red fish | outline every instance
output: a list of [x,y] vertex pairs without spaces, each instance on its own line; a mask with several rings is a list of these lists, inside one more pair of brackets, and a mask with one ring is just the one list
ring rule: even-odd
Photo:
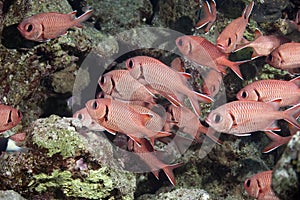
[[96,122],[92,119],[88,112],[86,108],[84,108],[76,112],[73,116],[73,118],[76,118],[80,120],[83,126],[84,126],[90,129],[91,130],[98,131],[102,131],[106,130],[102,127]]
[[200,65],[212,68],[224,74],[226,74],[226,67],[224,66],[227,66],[233,70],[237,75],[239,77],[243,80],[242,75],[239,68],[239,65],[248,61],[237,62],[233,62],[227,59],[227,55],[219,50],[216,46],[204,38],[197,36],[181,36],[176,39],[176,44],[181,53],[186,57],[192,61]]
[[299,68],[300,66],[300,43],[290,42],[292,43],[287,43],[283,44],[276,49],[267,57],[266,62],[276,68],[287,70],[292,69]]
[[168,130],[170,129],[170,125],[174,125],[178,127],[183,132],[189,135],[195,140],[198,142],[200,142],[199,138],[201,134],[205,134],[209,137],[214,141],[215,141],[220,144],[220,141],[213,135],[207,135],[208,131],[208,128],[202,125],[198,118],[198,116],[194,114],[191,110],[185,107],[176,107],[172,104],[168,109],[168,120],[165,126]]
[[11,107],[11,106],[4,105],[0,104],[0,133],[2,132],[10,129],[17,125],[21,120],[22,118],[22,113],[16,109]]
[[298,85],[300,80],[300,76],[295,78],[289,81],[279,80],[262,80],[256,81],[246,86],[237,93],[237,99],[242,100],[248,100],[257,101],[268,102],[275,99],[281,99],[280,104],[281,107],[286,106],[296,105],[296,104],[300,103],[300,90]]
[[143,85],[131,76],[128,70],[114,70],[105,74],[99,78],[98,83],[101,88],[105,93],[110,95],[114,98],[130,101],[144,101],[152,103],[155,103],[153,99],[154,95]]
[[247,47],[249,47],[253,48],[253,53],[251,57],[251,59],[255,59],[255,58],[263,56],[267,56],[274,50],[281,45],[289,41],[285,38],[280,36],[273,35],[263,36],[261,32],[257,29],[256,28],[255,35],[256,33],[256,38],[254,41],[245,43],[246,44],[238,45],[236,46],[235,51],[235,52]]
[[75,16],[77,11],[74,11],[68,14],[63,14],[55,12],[41,13],[32,16],[24,19],[18,26],[18,29],[23,37],[30,40],[41,42],[49,40],[60,36],[66,34],[68,29],[75,26],[81,28],[82,24],[81,23],[87,20],[92,14],[92,10],[87,10],[84,14],[77,18]]
[[131,75],[136,79],[143,83],[146,87],[154,90],[158,92],[172,103],[177,106],[182,106],[181,95],[186,95],[189,99],[197,115],[200,115],[201,112],[199,106],[198,101],[209,103],[213,100],[210,97],[196,92],[189,88],[186,79],[190,77],[190,75],[185,73],[181,73],[177,72],[166,65],[160,61],[154,58],[145,56],[137,56],[126,61],[126,66],[129,70]]
[[258,200],[279,200],[279,199],[272,190],[271,186],[272,180],[272,170],[268,170],[270,171],[264,171],[256,174],[249,178],[245,180],[244,185],[244,187],[248,194],[252,197]]
[[91,100],[86,103],[86,107],[89,113],[93,120],[94,120],[106,129],[110,133],[114,134],[118,132],[125,134],[138,143],[142,137],[148,137],[152,141],[158,137],[163,137],[171,135],[170,133],[159,131],[155,131],[147,128],[146,125],[151,120],[153,116],[157,116],[152,111],[148,109],[147,112],[142,113],[138,112],[129,104],[124,103],[119,101],[108,99],[94,99],[96,100]]
[[212,97],[213,97],[219,92],[223,82],[223,78],[221,73],[213,69],[211,69],[206,75],[204,78],[202,89],[202,91],[203,93],[208,95]]
[[244,10],[242,16],[236,19],[235,19],[228,25],[226,27],[221,33],[217,39],[217,46],[222,52],[226,53],[230,53],[235,49],[237,44],[241,43],[243,36],[245,30],[248,23],[249,17],[252,11],[254,5],[254,1],[252,1]]
[[129,142],[129,149],[132,149],[139,157],[143,162],[145,162],[150,169],[154,176],[158,179],[159,179],[159,170],[162,169],[165,173],[171,183],[175,186],[176,184],[175,178],[172,170],[182,165],[182,163],[179,163],[171,165],[166,164],[159,159],[157,153],[146,139],[142,139],[141,141],[141,145],[140,146],[135,143],[131,140]]
[[211,2],[209,4],[208,0],[204,0],[202,4],[203,5],[204,17],[204,18],[199,21],[195,26],[196,29],[199,29],[207,25],[205,29],[205,32],[208,32],[216,19],[217,12],[216,7],[216,2],[213,0],[209,1]]
[[245,101],[235,101],[225,104],[210,112],[206,120],[209,125],[217,131],[220,132],[237,135],[238,136],[245,136],[250,135],[249,133],[257,131],[265,131],[280,130],[276,124],[276,120],[283,119],[288,122],[299,128],[300,126],[294,116],[294,115],[298,113],[300,108],[300,104],[297,105],[284,111],[278,111],[280,104],[280,100],[276,99],[276,100],[266,103],[267,102]]

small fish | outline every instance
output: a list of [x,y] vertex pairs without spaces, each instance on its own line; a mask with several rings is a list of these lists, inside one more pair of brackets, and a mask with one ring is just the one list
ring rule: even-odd
[[160,131],[154,131],[146,127],[146,124],[150,121],[153,116],[157,116],[152,111],[148,109],[147,112],[140,113],[135,110],[131,105],[118,101],[110,99],[94,99],[96,100],[91,100],[86,103],[86,107],[92,119],[94,120],[103,127],[110,133],[115,134],[118,132],[125,134],[135,141],[139,144],[140,138],[147,137],[153,142],[155,138],[169,136],[172,134],[166,132]]
[[226,66],[232,69],[237,76],[242,79],[243,79],[242,75],[239,68],[239,65],[249,61],[233,62],[227,59],[227,55],[219,50],[215,45],[204,38],[203,37],[195,36],[181,36],[176,39],[176,44],[181,53],[190,60],[200,65],[212,68],[219,72],[223,73],[225,76],[226,72]]
[[75,113],[74,112],[73,118],[79,119],[84,127],[86,127],[90,129],[91,130],[98,131],[102,131],[106,130],[102,127],[96,122],[92,119],[88,112],[86,108],[81,108],[83,109],[79,110]]
[[151,103],[155,103],[153,99],[154,95],[143,85],[131,76],[128,70],[113,70],[103,75],[99,78],[98,83],[101,88],[105,93],[110,95],[114,98],[120,99],[128,101],[143,101]]
[[300,43],[292,42],[291,43],[287,43],[283,44],[276,49],[266,58],[266,62],[276,68],[286,70],[298,68],[300,67]]
[[258,200],[279,200],[279,199],[272,190],[271,186],[272,180],[272,170],[267,170],[269,171],[264,171],[256,174],[249,178],[245,180],[244,185],[244,187],[248,194],[252,197]]
[[63,14],[55,12],[40,13],[24,19],[17,27],[23,37],[29,40],[40,42],[43,42],[60,36],[66,34],[68,29],[75,26],[81,29],[82,25],[81,23],[87,20],[92,14],[92,10],[87,10],[84,14],[77,18],[75,16],[77,11],[74,11],[68,14]]
[[251,132],[260,131],[271,131],[280,130],[276,123],[276,120],[283,119],[288,122],[297,127],[300,128],[300,126],[296,120],[294,115],[298,113],[300,108],[300,104],[297,105],[284,111],[278,111],[280,104],[281,99],[277,99],[270,102],[242,101],[234,101],[223,105],[210,112],[210,113],[206,119],[206,122],[214,129],[219,132],[237,135],[238,136],[245,136],[250,135]]
[[133,78],[137,79],[139,81],[147,87],[156,91],[166,98],[173,104],[177,106],[183,106],[183,104],[180,100],[180,95],[186,95],[189,99],[197,115],[201,113],[198,101],[208,103],[213,102],[211,98],[205,95],[196,92],[192,90],[188,87],[187,78],[191,78],[189,74],[183,73],[178,72],[172,69],[160,61],[154,58],[146,56],[137,56],[132,58],[131,58],[126,61],[126,66]]
[[217,39],[217,46],[220,50],[221,51],[225,53],[231,53],[235,49],[237,44],[241,43],[243,36],[245,30],[248,23],[249,17],[252,11],[254,5],[254,1],[252,1],[244,10],[242,16],[236,19],[235,19],[228,25],[226,27],[221,33]]
[[272,35],[264,36],[262,34],[257,28],[255,32],[256,38],[254,41],[245,43],[240,45],[238,43],[234,51],[235,52],[245,48],[249,47],[253,48],[253,53],[251,57],[252,60],[258,57],[264,56],[268,56],[271,52],[281,45],[288,42],[289,40],[281,36]]
[[21,120],[22,118],[22,113],[16,109],[6,105],[0,104],[0,133],[2,132],[10,129],[17,125]]
[[221,87],[223,83],[223,77],[221,73],[213,69],[209,70],[209,71],[204,78],[202,89],[202,91],[205,95],[206,94],[210,96],[213,97],[219,92]]
[[246,86],[237,93],[236,97],[240,100],[246,100],[257,101],[268,102],[275,99],[281,99],[280,105],[281,107],[295,105],[299,103],[300,103],[300,90],[298,85],[300,80],[300,76],[295,78],[289,81],[279,80],[261,80],[253,82],[250,84]]
[[214,0],[210,0],[210,4],[208,0],[203,0],[203,4],[202,2],[204,14],[204,18],[199,21],[195,26],[196,29],[199,29],[205,26],[206,24],[205,32],[208,32],[213,24],[215,22],[217,13],[216,6],[216,2]]
[[143,162],[145,162],[150,169],[154,176],[158,179],[159,179],[159,170],[162,169],[166,175],[173,186],[175,186],[176,182],[174,174],[172,170],[182,165],[182,163],[172,164],[173,165],[166,164],[162,161],[159,159],[157,154],[158,152],[153,149],[153,146],[151,146],[148,140],[142,138],[140,146],[135,143],[131,140],[130,139],[128,143],[129,148],[133,150],[139,157]]

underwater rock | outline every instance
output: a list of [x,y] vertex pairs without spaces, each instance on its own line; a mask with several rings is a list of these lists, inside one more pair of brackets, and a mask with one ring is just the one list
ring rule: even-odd
[[205,190],[197,189],[178,188],[171,191],[162,193],[155,194],[149,195],[151,194],[144,195],[138,198],[138,200],[172,200],[176,199],[185,200],[192,200],[190,199],[197,200],[209,200],[211,199],[209,195]]
[[12,190],[7,190],[5,191],[0,191],[0,200],[25,200],[25,198],[24,198],[19,194],[16,192]]
[[192,29],[197,20],[197,11],[200,11],[200,5],[199,1],[195,1],[175,0],[159,0],[157,4],[152,22],[153,26],[164,27],[168,27],[177,31],[179,31],[183,33],[184,34],[192,34]]
[[281,199],[287,199],[294,200],[299,199],[300,193],[300,182],[299,184],[300,176],[300,132],[297,132],[292,138],[288,144],[286,149],[278,162],[273,170],[272,181],[272,188],[276,195]]
[[94,13],[93,14],[96,19],[96,27],[102,32],[113,35],[119,32],[140,26],[147,23],[145,22],[151,17],[152,13],[152,8],[151,4],[149,0],[145,0],[131,1],[127,0],[113,1],[102,1],[86,0],[86,4],[94,9]]
[[[76,130],[81,128],[81,123],[77,120],[69,118],[63,118],[53,115],[48,118],[40,119],[36,120],[26,132],[27,136],[26,146],[29,152],[4,154],[1,158],[0,165],[0,176],[2,185],[2,189],[12,189],[19,192],[26,198],[34,199],[38,197],[44,199],[49,196],[60,199],[72,199],[76,198],[97,199],[109,198],[120,199],[133,199],[133,194],[135,190],[135,176],[131,173],[122,170],[113,157],[113,148],[109,141],[98,133],[87,132],[80,135]],[[15,181],[16,179],[23,181]]]

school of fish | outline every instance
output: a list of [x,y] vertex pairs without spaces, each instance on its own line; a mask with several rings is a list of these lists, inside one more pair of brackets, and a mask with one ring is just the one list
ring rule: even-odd
[[[216,40],[215,44],[200,36],[188,35],[178,37],[174,42],[182,55],[180,59],[176,58],[172,63],[171,67],[157,59],[149,56],[135,56],[126,60],[124,69],[110,71],[99,77],[98,84],[102,91],[98,94],[96,99],[92,99],[85,103],[85,107],[75,113],[73,117],[79,119],[85,127],[95,131],[101,131],[105,130],[111,134],[123,134],[128,137],[128,151],[135,152],[148,167],[157,179],[159,178],[158,172],[161,168],[174,186],[176,181],[172,170],[182,165],[183,163],[167,164],[160,160],[155,147],[156,141],[161,141],[165,138],[174,137],[178,130],[186,134],[186,140],[193,140],[200,143],[200,136],[205,135],[217,143],[222,143],[214,134],[218,132],[240,136],[246,136],[257,131],[263,131],[272,141],[262,152],[269,152],[288,142],[291,136],[283,137],[273,132],[281,130],[276,121],[282,119],[286,121],[292,129],[300,130],[300,125],[297,121],[300,111],[300,100],[299,77],[289,80],[257,80],[246,86],[236,94],[237,100],[224,104],[211,111],[205,119],[209,127],[204,126],[199,119],[201,112],[201,107],[199,103],[211,103],[220,90],[223,76],[227,74],[227,67],[231,69],[242,81],[244,77],[240,70],[239,65],[249,62],[259,57],[266,56],[266,62],[275,68],[286,70],[291,73],[300,66],[300,43],[290,41],[281,36],[275,35],[264,35],[257,29],[255,41],[247,41],[243,36],[254,6],[254,0],[245,7],[240,17],[229,23]],[[53,12],[36,14],[21,21],[18,26],[19,32],[25,39],[40,42],[45,42],[65,34],[69,28],[76,27],[82,28],[82,23],[91,17],[93,11],[89,9],[78,18],[75,17],[76,11],[66,14]],[[272,170],[259,173],[245,180],[244,187],[249,195],[259,200],[278,199],[271,188]],[[189,82],[191,75],[184,71],[184,59],[206,68],[208,72],[204,78],[202,92],[195,92]],[[0,134],[16,126],[22,119],[21,112],[9,106],[0,104]],[[196,30],[204,27],[207,34],[217,18],[216,2],[212,0],[202,0],[204,16],[195,26]],[[245,48],[253,48],[252,59],[234,62],[229,59],[229,54]],[[294,21],[289,22],[300,31],[299,25],[300,17],[299,11]],[[162,98],[168,101],[163,106],[156,102]],[[6,146],[3,150],[8,149],[8,140],[1,140]],[[191,110],[186,102],[190,104]]]

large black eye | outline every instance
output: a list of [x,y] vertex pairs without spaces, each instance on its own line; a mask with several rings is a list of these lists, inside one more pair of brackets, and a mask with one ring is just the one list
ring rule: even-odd
[[129,60],[128,65],[129,68],[132,69],[134,65],[133,61],[131,60]]
[[180,46],[184,45],[183,44],[183,43],[182,39],[179,39],[178,44]]
[[104,84],[105,82],[105,77],[103,75],[100,80],[100,84]]
[[83,118],[82,114],[79,114],[78,117],[79,120],[82,120]]
[[245,91],[243,91],[242,94],[242,98],[246,98],[248,95],[249,94]]
[[251,181],[249,178],[246,182],[246,186],[249,187],[250,187]]
[[218,114],[216,114],[215,117],[214,122],[216,123],[220,122],[221,118],[222,117]]
[[230,46],[231,42],[231,38],[229,38],[228,41],[228,46]]
[[33,30],[33,26],[34,25],[30,24],[26,26],[26,30],[27,32],[31,32]]
[[267,58],[268,61],[272,61],[273,58],[271,53]]
[[97,109],[98,105],[97,101],[94,101],[92,105],[93,110],[94,109]]

